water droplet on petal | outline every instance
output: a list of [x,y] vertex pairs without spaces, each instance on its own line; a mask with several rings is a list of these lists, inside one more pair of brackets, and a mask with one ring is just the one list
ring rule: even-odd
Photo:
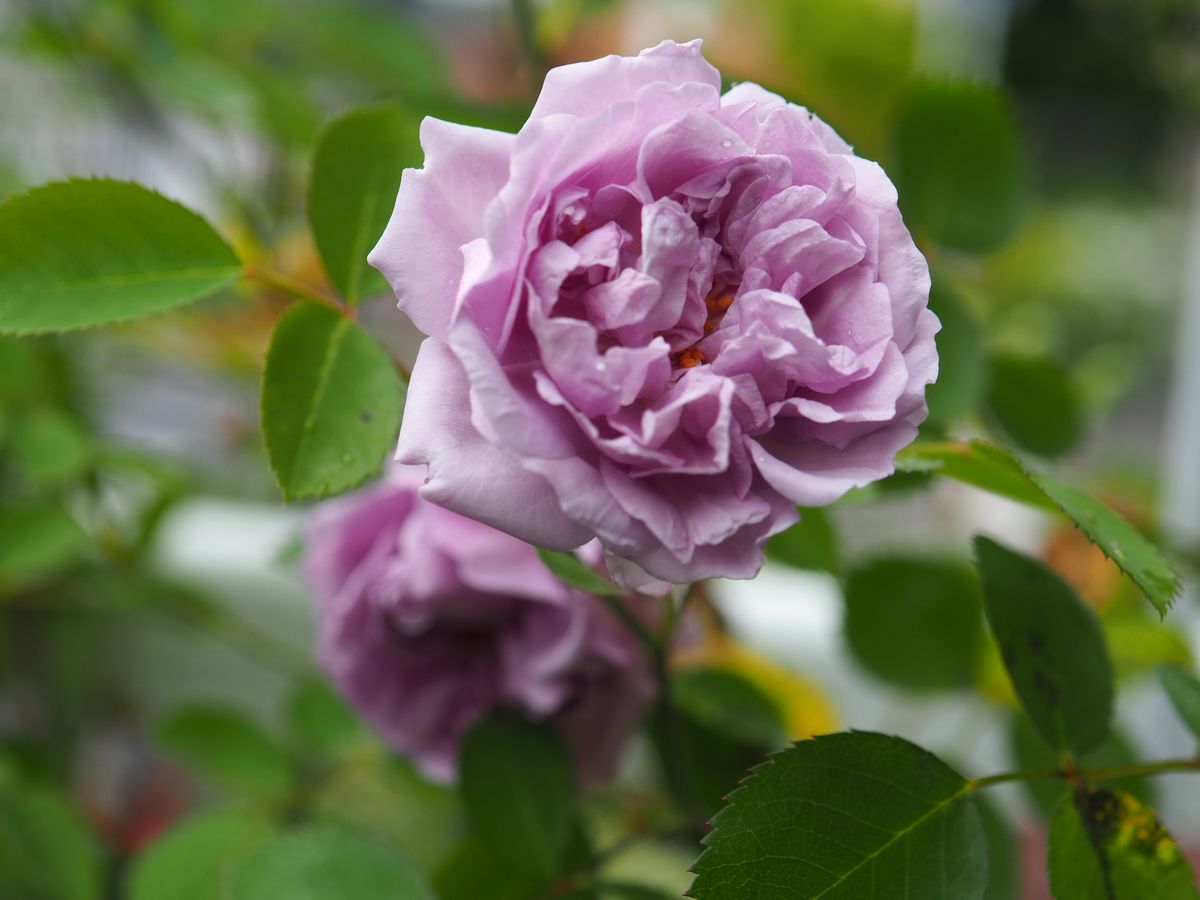
[[723,148],[730,149],[733,145],[733,141],[727,137],[726,139],[722,140],[721,145]]

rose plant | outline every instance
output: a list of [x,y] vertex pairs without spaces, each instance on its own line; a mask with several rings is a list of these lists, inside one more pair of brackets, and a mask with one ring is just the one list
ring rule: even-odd
[[[1140,763],[1113,724],[1114,686],[1163,661],[1162,685],[1186,726],[1200,738],[1200,688],[1181,637],[1161,621],[1179,593],[1179,577],[1154,542],[1105,504],[1026,463],[1000,442],[1049,456],[1072,447],[1079,427],[1070,387],[1053,364],[986,348],[954,289],[984,268],[964,255],[996,247],[1016,226],[1016,200],[999,197],[1004,217],[970,206],[1018,180],[1015,135],[1000,91],[914,82],[898,123],[894,182],[810,111],[748,81],[725,90],[698,43],[665,42],[644,52],[553,68],[516,134],[425,118],[391,105],[355,109],[323,130],[313,157],[307,214],[329,287],[242,258],[201,216],[140,186],[104,179],[55,182],[0,202],[0,332],[0,400],[5,401],[0,476],[21,502],[0,504],[0,590],[38,611],[89,584],[139,587],[106,610],[148,605],[296,674],[285,741],[225,708],[175,711],[156,730],[159,744],[240,801],[196,816],[110,869],[136,900],[203,897],[585,898],[691,896],[705,900],[914,897],[949,900],[1014,897],[1013,835],[984,793],[995,784],[1023,783],[1047,824],[1050,887],[1063,900],[1198,897],[1192,870],[1153,809],[1147,775],[1200,769],[1194,754]],[[149,502],[111,503],[125,459],[80,445],[67,403],[31,412],[71,359],[47,334],[124,321],[188,303],[242,281],[245,296],[297,300],[275,323],[263,371],[261,420],[267,461],[286,500],[321,499],[306,517],[300,567],[314,600],[321,683],[276,640],[161,578],[146,553],[172,491],[156,468]],[[754,577],[765,558],[826,571],[844,587],[848,651],[876,678],[909,690],[970,692],[1012,727],[1014,768],[972,779],[901,737],[811,725],[812,687],[736,645],[709,579]],[[980,535],[968,560],[903,556],[841,561],[832,506],[854,488],[861,503],[949,478],[1034,508],[1111,569],[1091,580]],[[18,782],[33,755],[4,745],[0,761],[0,896],[98,898],[102,878],[65,798]],[[424,339],[411,371],[372,335],[357,307],[373,290],[366,250]],[[934,287],[916,233],[925,249],[954,248]],[[659,857],[634,875],[621,867],[639,849],[676,855]],[[70,864],[41,864],[39,853],[63,853]],[[970,364],[988,353],[990,384]]]

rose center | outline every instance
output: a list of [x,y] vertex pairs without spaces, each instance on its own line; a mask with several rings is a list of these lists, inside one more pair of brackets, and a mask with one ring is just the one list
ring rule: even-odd
[[[705,299],[707,315],[703,330],[705,338],[716,330],[733,303],[736,288],[723,284],[715,284]],[[672,366],[678,369],[692,368],[706,362],[706,355],[698,346],[694,345],[671,354]]]

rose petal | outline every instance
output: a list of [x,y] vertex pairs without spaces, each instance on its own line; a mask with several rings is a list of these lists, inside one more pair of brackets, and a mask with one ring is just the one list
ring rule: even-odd
[[506,133],[458,125],[427,117],[421,124],[420,137],[425,156],[424,168],[405,170],[390,221],[367,260],[383,274],[395,291],[400,307],[422,332],[444,340],[462,273],[461,246],[479,236],[485,209],[509,177],[509,154],[515,138]]
[[548,72],[530,118],[532,121],[554,115],[590,116],[636,94],[641,87],[656,82],[682,83],[697,82],[719,90],[721,74],[702,57],[700,39],[683,44],[667,40],[654,47],[644,50],[635,58],[612,55],[590,61],[556,67]]
[[591,539],[591,533],[568,519],[560,510],[555,495],[543,479],[520,466],[516,459],[499,447],[484,440],[472,424],[468,410],[460,400],[469,393],[466,376],[450,348],[431,337],[422,344],[413,372],[396,456],[399,462],[428,465],[428,478],[420,493],[423,497],[456,512],[475,518],[538,546],[564,551],[580,545]]

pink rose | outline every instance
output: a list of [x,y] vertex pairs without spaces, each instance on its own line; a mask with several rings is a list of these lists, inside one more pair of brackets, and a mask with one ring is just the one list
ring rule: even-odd
[[929,270],[900,217],[894,187],[878,165],[858,157],[822,120],[751,83],[720,94],[720,78],[695,43],[666,42],[633,58],[615,56],[551,70],[528,122],[516,136],[426,119],[420,131],[426,166],[405,172],[392,219],[369,259],[394,286],[400,306],[426,335],[413,372],[397,459],[429,466],[422,496],[546,548],[568,549],[598,536],[617,575],[633,576],[632,564],[663,580],[685,582],[711,576],[752,577],[760,567],[765,539],[797,521],[796,507],[829,504],[851,488],[884,477],[925,416],[924,389],[936,376],[935,317],[927,308]]
[[[389,747],[411,758],[429,777],[444,781],[454,778],[460,739],[486,713],[503,705],[554,723],[574,753],[581,777],[594,782],[608,777],[621,747],[653,697],[654,683],[645,654],[629,631],[595,598],[566,587],[547,570],[532,547],[508,535],[424,501],[417,494],[424,470],[396,465],[378,486],[320,505],[311,525],[304,572],[318,599],[319,658],[332,680]],[[652,601],[631,597],[626,603],[643,614]]]

